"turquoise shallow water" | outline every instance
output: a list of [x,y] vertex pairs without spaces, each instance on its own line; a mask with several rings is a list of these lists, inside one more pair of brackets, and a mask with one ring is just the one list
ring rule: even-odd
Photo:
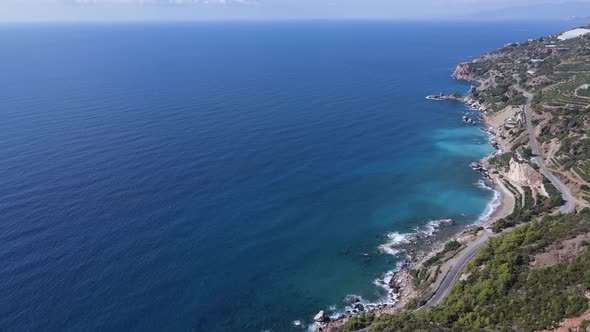
[[0,25],[0,94],[2,118],[0,125],[0,259],[0,330],[110,330],[281,331],[300,330],[291,321],[309,322],[319,308],[343,308],[346,294],[358,294],[369,300],[379,300],[385,293],[372,282],[394,267],[398,258],[378,252],[390,232],[412,233],[434,220],[452,219],[457,227],[478,221],[494,194],[477,184],[481,177],[469,169],[469,163],[492,152],[485,134],[476,127],[464,127],[460,120],[465,110],[462,104],[427,101],[427,93],[465,91],[470,87],[449,77],[455,64],[509,42],[552,33],[567,28],[570,23],[437,24],[337,22],[117,25]]

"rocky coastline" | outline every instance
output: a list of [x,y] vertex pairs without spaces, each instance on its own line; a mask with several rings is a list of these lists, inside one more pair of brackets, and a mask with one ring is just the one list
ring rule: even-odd
[[[366,303],[362,298],[354,296],[347,297],[348,306],[343,313],[330,317],[323,309],[314,316],[314,322],[310,329],[314,331],[334,331],[341,327],[351,318],[356,316],[370,313],[378,316],[402,311],[412,301],[418,298],[421,292],[413,284],[413,278],[410,271],[421,266],[428,260],[440,253],[445,245],[445,241],[437,240],[434,235],[417,239],[398,248],[404,254],[396,269],[387,273],[377,284],[389,290],[388,299],[381,303]],[[497,128],[486,116],[486,108],[473,95],[477,88],[474,84],[466,97],[456,93],[450,95],[441,93],[427,96],[428,100],[462,102],[470,110],[475,112],[469,116],[475,116],[477,120],[467,116],[462,117],[463,124],[474,125],[481,122],[487,125],[487,129],[481,128],[490,134],[490,142],[496,150],[492,156],[501,152],[501,145],[497,142],[503,138],[496,136]],[[487,227],[499,219],[511,213],[514,206],[512,193],[507,190],[497,175],[497,171],[488,162],[491,155],[470,165],[473,170],[481,173],[492,188],[498,192],[501,198],[499,204],[482,225]],[[481,84],[477,77],[470,73],[466,64],[460,63],[453,75],[455,79],[467,81],[477,84]],[[480,226],[475,232],[465,228],[454,237],[466,245],[475,240],[485,232]],[[435,286],[439,280],[435,280],[433,285]]]
[[425,98],[431,100],[444,100],[453,101],[464,102],[465,97],[457,93],[450,94],[438,93],[440,94],[429,95]]
[[[580,65],[588,63],[588,43],[590,37],[578,34],[567,38],[561,38],[577,30],[588,30],[589,26],[564,33],[518,43],[510,43],[499,49],[480,56],[472,61],[458,64],[453,74],[454,79],[473,83],[468,95],[442,93],[426,96],[428,100],[461,102],[474,112],[463,115],[463,124],[470,125],[480,121],[489,127],[484,130],[491,136],[490,142],[497,151],[470,166],[475,171],[480,172],[497,194],[478,224],[445,243],[439,242],[431,243],[426,251],[415,248],[407,254],[407,258],[383,285],[392,288],[394,303],[372,310],[354,311],[318,326],[319,331],[336,329],[352,317],[369,312],[376,316],[403,311],[411,312],[440,305],[457,280],[466,280],[470,276],[463,269],[490,237],[512,231],[525,221],[544,216],[571,213],[590,206],[590,178],[587,134],[590,123],[584,115],[588,108],[590,96],[577,93],[587,86],[587,77],[581,75]],[[364,318],[354,323],[365,327]]]

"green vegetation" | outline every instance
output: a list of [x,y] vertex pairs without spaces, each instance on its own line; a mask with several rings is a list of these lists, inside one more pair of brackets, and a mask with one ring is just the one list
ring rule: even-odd
[[427,268],[436,264],[440,263],[443,257],[444,258],[448,252],[455,252],[462,247],[461,243],[455,240],[446,243],[446,244],[443,250],[434,256],[424,262],[426,263],[422,264]]
[[556,72],[557,71],[564,72],[585,72],[590,71],[590,64],[582,62],[578,62],[574,63],[569,63],[561,64],[555,67]]
[[590,202],[590,186],[584,184],[580,186],[580,188],[583,192],[583,198],[588,202]]
[[462,247],[461,243],[456,240],[453,240],[446,243],[444,251],[448,252],[452,251],[456,251],[458,249]]
[[512,157],[512,153],[508,152],[498,155],[495,156],[489,159],[489,163],[499,168],[504,170],[508,170],[509,168],[509,164]]
[[510,75],[506,76],[494,76],[494,86],[484,90],[478,90],[475,96],[480,103],[489,105],[489,106],[493,111],[497,111],[509,105],[521,105],[526,102],[526,98],[522,94],[510,89],[515,83],[515,79]]
[[567,157],[562,163],[563,168],[566,169],[574,168],[574,171],[580,175],[585,181],[589,182],[587,177],[589,170],[588,160],[590,160],[590,139],[580,139],[576,137],[569,136],[561,139],[561,145],[559,151],[559,153]]
[[551,209],[560,206],[564,204],[563,198],[561,193],[552,183],[548,178],[544,177],[543,182],[545,188],[549,197],[549,198],[544,201],[543,208],[546,209]]
[[545,216],[541,221],[533,221],[507,234],[491,239],[489,245],[483,248],[467,266],[463,272],[465,278],[454,286],[449,295],[442,304],[427,310],[423,310],[412,313],[406,312],[378,317],[365,316],[354,319],[341,330],[346,331],[355,331],[360,328],[369,327],[369,331],[423,331],[442,330],[455,331],[470,330],[530,331],[554,328],[564,319],[578,316],[589,308],[584,293],[590,289],[590,254],[588,241],[581,242],[585,249],[581,255],[558,263],[553,266],[532,270],[528,264],[534,260],[535,254],[542,253],[553,245],[559,247],[562,241],[590,233],[590,211],[586,209],[579,215]]
[[574,170],[583,180],[590,183],[590,162],[586,162],[581,164],[580,165],[575,167]]
[[577,95],[580,96],[586,97],[590,97],[590,88],[581,88],[577,90]]
[[563,205],[563,199],[561,194],[557,188],[544,176],[543,183],[549,197],[540,196],[534,197],[531,189],[527,187],[522,187],[525,192],[524,205],[522,205],[522,195],[514,188],[509,188],[515,195],[515,205],[513,213],[507,217],[499,220],[492,226],[492,230],[496,233],[499,233],[506,229],[513,227],[521,223],[530,221],[535,217],[552,210],[556,207]]
[[535,207],[533,203],[532,191],[527,187],[522,187],[525,192],[524,202],[524,206],[522,202],[522,196],[515,188],[513,192],[516,192],[515,197],[515,205],[513,213],[505,218],[500,219],[492,226],[492,230],[496,233],[499,233],[506,229],[513,227],[523,222],[527,222],[531,220],[536,213],[534,209]]
[[513,106],[524,105],[526,102],[526,98],[523,93],[517,92],[511,96],[507,102],[508,105],[515,105]]
[[491,69],[493,65],[493,61],[479,61],[471,64],[471,69],[476,73],[479,75],[483,75],[487,73]]
[[357,331],[366,327],[370,325],[373,321],[375,317],[371,314],[367,314],[367,315],[356,316],[351,318],[347,323],[346,326],[343,327],[342,332],[352,332]]
[[[422,266],[416,269],[409,270],[409,274],[413,277],[413,284],[417,287],[426,284],[430,279],[430,281],[434,280],[439,273],[441,265],[447,260],[458,252],[463,247],[461,243],[455,240],[451,240],[445,244],[445,246],[442,251],[439,252],[435,255],[424,262]],[[430,270],[431,266],[436,266],[436,269],[434,271]],[[421,303],[416,303],[417,306],[421,304]]]
[[529,159],[533,156],[533,153],[531,148],[522,148],[521,150],[521,154],[522,158]]
[[580,74],[573,77],[573,78],[557,84],[543,91],[543,102],[548,105],[553,106],[564,106],[568,105],[584,107],[590,104],[590,100],[586,98],[577,96],[576,94],[576,90],[583,85],[590,83],[590,74]]

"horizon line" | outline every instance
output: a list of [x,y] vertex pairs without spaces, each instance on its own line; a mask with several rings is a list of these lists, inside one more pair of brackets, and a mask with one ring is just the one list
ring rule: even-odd
[[529,22],[590,22],[590,19],[542,18],[482,18],[457,17],[453,18],[416,18],[360,17],[350,17],[334,18],[330,17],[306,18],[271,18],[267,19],[259,18],[250,18],[242,17],[240,18],[213,18],[209,19],[199,18],[186,18],[172,19],[168,18],[158,19],[127,18],[119,19],[44,19],[18,20],[4,20],[0,19],[0,24],[49,24],[72,23],[86,23],[90,24],[99,23],[126,23],[130,24],[145,23],[257,23],[322,22],[385,22],[394,23],[398,22],[437,23],[502,22],[512,22],[516,21]]

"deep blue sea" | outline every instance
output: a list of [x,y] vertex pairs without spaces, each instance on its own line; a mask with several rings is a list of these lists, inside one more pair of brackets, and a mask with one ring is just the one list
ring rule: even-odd
[[553,33],[577,25],[571,22],[456,24],[442,23],[296,22],[288,23],[136,24],[62,24],[0,25],[0,331],[299,331],[293,320],[308,324],[318,309],[343,308],[345,295],[357,294],[372,302],[384,298],[384,292],[372,282],[396,265],[397,257],[379,253],[390,232],[411,233],[433,220],[452,219],[457,227],[478,221],[495,194],[478,184],[480,177],[468,164],[492,152],[484,132],[460,123],[466,107],[458,103],[426,101],[426,94],[469,90],[469,85],[450,78],[455,65],[506,43]]

